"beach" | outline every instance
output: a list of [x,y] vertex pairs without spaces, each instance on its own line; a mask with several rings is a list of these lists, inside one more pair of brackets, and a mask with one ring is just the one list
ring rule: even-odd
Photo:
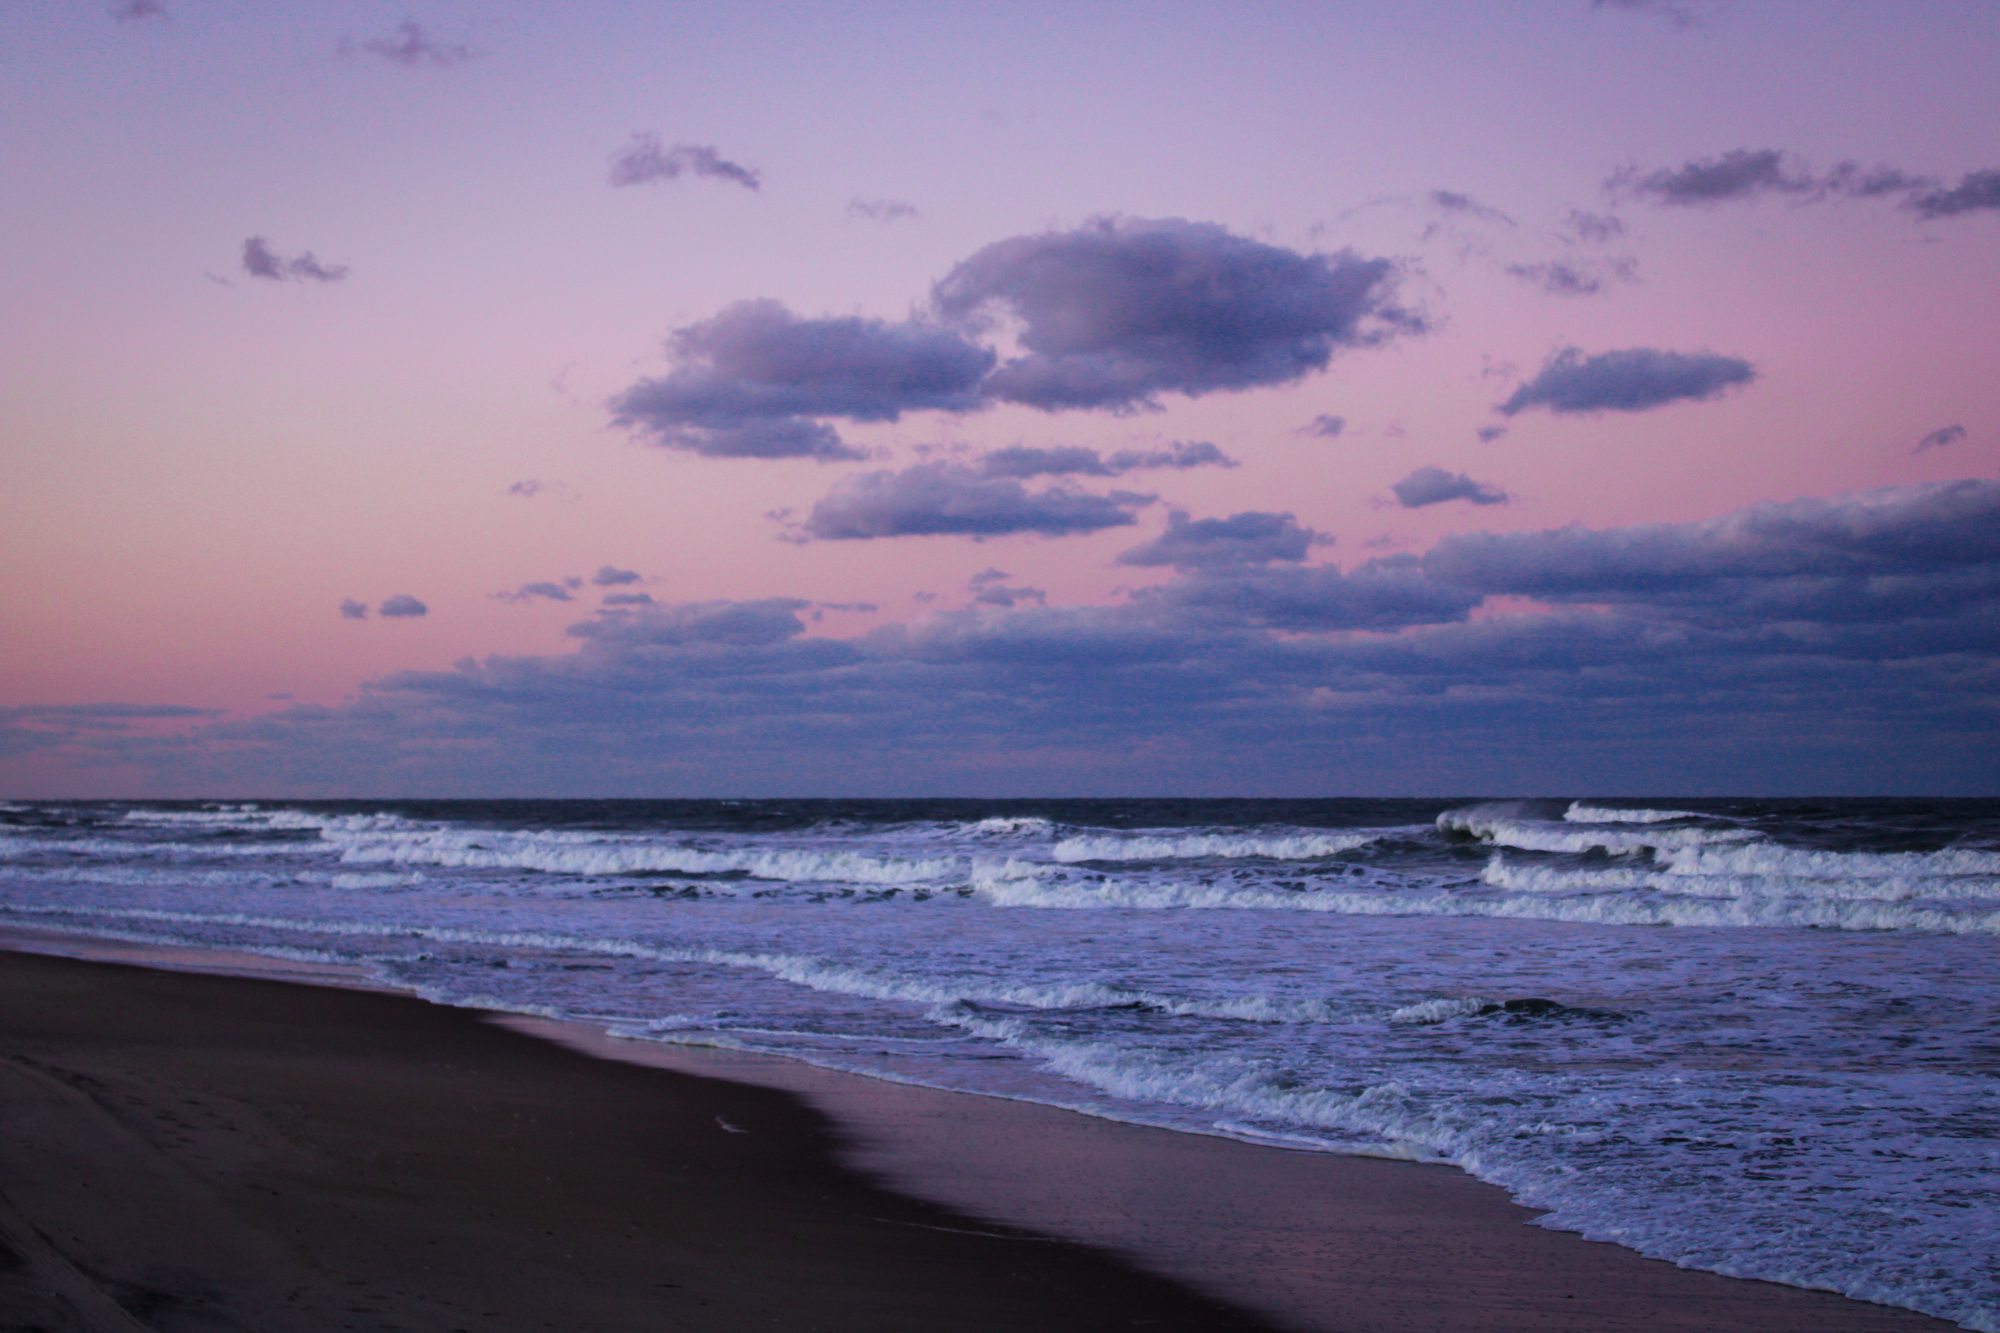
[[740,1328],[1923,1329],[1949,1324],[1832,1295],[1694,1272],[1542,1227],[1498,1190],[1448,1168],[1291,1151],[813,1069],[790,1060],[650,1047],[644,1063],[601,1057],[645,1047],[370,991],[0,952],[0,1327],[67,1329],[736,1329]]

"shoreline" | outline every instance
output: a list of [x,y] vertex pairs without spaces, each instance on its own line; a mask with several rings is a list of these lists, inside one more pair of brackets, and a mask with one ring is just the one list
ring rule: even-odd
[[[786,1286],[796,1327],[898,1326],[882,1295],[904,1292],[936,1266],[907,1251],[912,1231],[987,1253],[952,1256],[977,1277],[947,1280],[932,1298],[944,1301],[1019,1271],[1065,1294],[1052,1308],[1003,1314],[993,1302],[914,1326],[1119,1327],[1128,1317],[1154,1327],[1593,1329],[1948,1329],[1948,1322],[1826,1293],[1678,1268],[1612,1244],[1531,1225],[1536,1213],[1454,1167],[1303,1151],[1132,1124],[1059,1108],[873,1079],[774,1056],[621,1040],[579,1025],[453,1008],[371,985],[357,972],[263,959],[254,977],[227,968],[234,955],[174,958],[167,948],[28,932],[0,936],[9,1106],[53,1094],[22,1090],[21,1052],[40,1043],[43,1065],[68,1068],[123,1048],[125,1060],[82,1077],[179,1081],[175,1095],[193,1105],[218,1095],[170,1059],[120,1046],[123,1010],[110,999],[139,989],[224,1022],[244,995],[271,992],[340,1048],[349,1084],[319,1087],[304,1105],[332,1101],[370,1129],[348,1137],[342,1171],[403,1199],[405,1228],[433,1248],[452,1233],[447,1198],[463,1179],[429,1180],[396,1141],[409,1130],[368,1100],[406,1057],[411,1028],[427,1033],[423,1060],[463,1072],[451,1113],[475,1115],[473,1094],[547,1098],[564,1118],[597,1125],[674,1102],[700,1131],[702,1153],[784,1141],[788,1165],[772,1179],[726,1179],[746,1219],[737,1233],[715,1236],[731,1265],[786,1269],[766,1279]],[[861,1211],[782,1262],[754,1237],[789,1215],[786,1191],[830,1189]],[[63,1016],[64,1040],[23,1018],[22,976],[54,972],[73,997],[104,996],[86,1020]],[[530,1189],[487,1198],[527,1233],[542,1209],[562,1212],[576,1201]],[[638,1324],[570,1322],[570,1327],[741,1327],[745,1311],[705,1307]],[[687,1144],[651,1140],[631,1150],[650,1171],[697,1169]],[[266,1061],[277,1035],[189,1033],[185,1020],[162,1029],[171,1041],[249,1045]],[[76,1190],[27,1205],[9,1188],[15,1222],[49,1234],[39,1212],[77,1208]],[[499,1090],[483,1061],[532,1065],[551,1087]],[[243,1073],[241,1050],[228,1061],[234,1078],[268,1100],[270,1071]],[[315,1048],[295,1038],[276,1061],[296,1079]],[[834,1258],[867,1279],[824,1286]],[[28,1135],[0,1153],[9,1187]],[[532,1135],[515,1152],[575,1152]],[[627,1169],[599,1154],[587,1167],[616,1176]],[[240,1170],[220,1192],[258,1188]],[[653,1242],[679,1254],[690,1240],[656,1235]],[[658,1230],[642,1204],[627,1225]],[[402,1288],[405,1303],[429,1300],[419,1283]],[[484,1318],[465,1327],[536,1327]],[[153,1155],[171,1160],[182,1150],[163,1140]]]

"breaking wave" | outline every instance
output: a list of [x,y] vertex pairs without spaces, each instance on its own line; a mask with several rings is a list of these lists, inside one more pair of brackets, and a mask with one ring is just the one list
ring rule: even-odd
[[1058,841],[1053,850],[1054,860],[1063,863],[1257,858],[1280,860],[1309,860],[1332,856],[1379,841],[1378,833],[1314,834],[1302,833],[1268,836],[1211,834],[1075,836]]

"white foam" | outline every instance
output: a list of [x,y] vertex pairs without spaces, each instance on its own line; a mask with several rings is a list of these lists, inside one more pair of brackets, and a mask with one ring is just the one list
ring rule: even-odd
[[1067,863],[1254,858],[1285,860],[1306,860],[1323,858],[1362,847],[1379,839],[1375,833],[1318,834],[1301,832],[1281,835],[1153,834],[1075,836],[1058,841],[1051,853],[1056,861]]
[[1518,817],[1515,804],[1474,806],[1440,813],[1436,822],[1439,830],[1521,850],[1563,853],[1602,851],[1615,855],[1631,855],[1663,849],[1745,841],[1756,837],[1752,831],[1738,828],[1689,827],[1661,828],[1647,824],[1605,827],[1571,825]]
[[2000,877],[2000,851],[1954,847],[1932,852],[1866,853],[1793,848],[1765,842],[1749,846],[1666,848],[1657,855],[1668,873],[1694,875],[1741,874],[1838,879],[1892,878],[1962,876]]
[[1401,1025],[1428,1025],[1443,1022],[1452,1018],[1469,1016],[1481,1013],[1492,1005],[1493,1001],[1479,997],[1439,997],[1403,1006],[1388,1014],[1388,1022]]
[[1055,830],[1053,822],[1045,818],[1033,816],[991,816],[961,827],[971,836],[1039,838],[1051,836]]
[[573,875],[614,875],[653,871],[698,874],[742,874],[771,881],[887,885],[935,883],[964,879],[965,863],[957,858],[910,858],[875,856],[849,851],[809,849],[748,849],[708,850],[653,839],[576,833],[449,829],[379,832],[326,828],[321,835],[341,848],[341,860],[348,864],[411,864],[461,868],[526,870]]
[[1696,812],[1639,808],[1617,808],[1592,805],[1579,801],[1568,806],[1563,817],[1566,821],[1588,823],[1633,823],[1648,824],[1700,818],[1705,817]]

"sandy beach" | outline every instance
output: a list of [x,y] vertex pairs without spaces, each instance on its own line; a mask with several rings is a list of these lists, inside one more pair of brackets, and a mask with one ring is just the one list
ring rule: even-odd
[[4,952],[0,967],[0,1327],[67,1329],[736,1329],[741,1328],[1910,1329],[1949,1325],[1820,1293],[1691,1272],[1532,1225],[1500,1192],[1449,1169],[1287,1151],[1148,1129],[1032,1105],[904,1087],[770,1059],[645,1049],[646,1064],[596,1057],[637,1047],[378,993]]

